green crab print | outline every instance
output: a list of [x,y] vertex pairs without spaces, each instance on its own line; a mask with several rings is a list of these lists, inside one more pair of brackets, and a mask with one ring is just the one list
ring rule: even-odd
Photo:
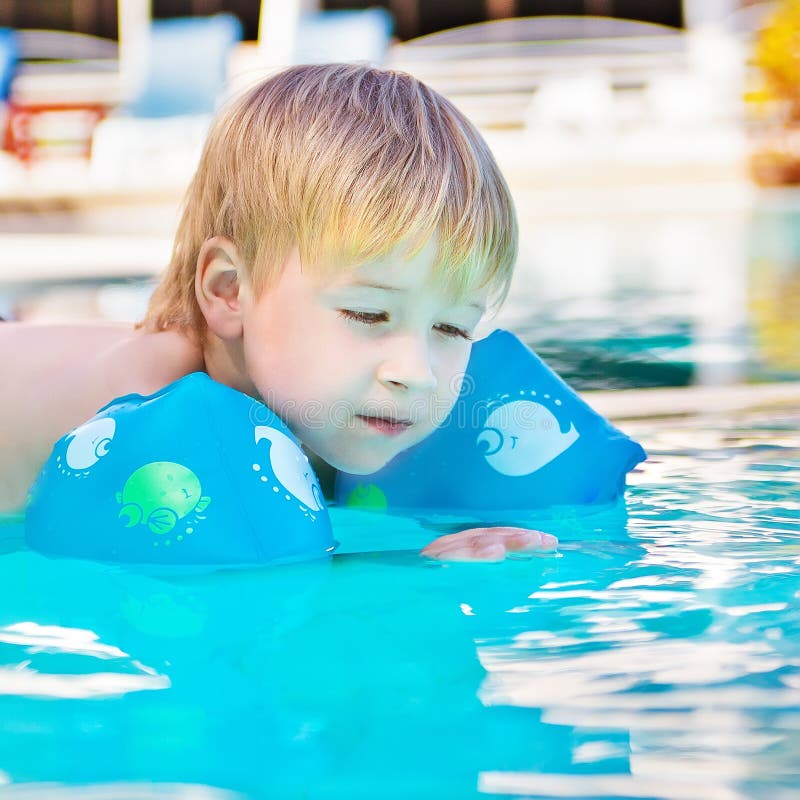
[[373,484],[363,484],[359,483],[356,487],[350,494],[345,502],[345,506],[356,508],[367,508],[372,510],[386,512],[388,507],[388,502],[385,494],[379,487]]
[[127,480],[121,492],[116,495],[117,501],[122,505],[119,516],[128,528],[143,524],[154,534],[166,534],[173,530],[178,521],[193,511],[198,516],[210,505],[210,498],[201,494],[201,484],[196,475],[183,465],[172,462],[151,462],[137,469]]

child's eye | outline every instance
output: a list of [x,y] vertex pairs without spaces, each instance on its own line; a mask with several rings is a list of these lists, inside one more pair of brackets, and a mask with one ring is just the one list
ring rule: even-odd
[[461,338],[468,341],[473,341],[473,336],[466,330],[450,324],[439,324],[435,328],[444,335],[450,337],[457,338]]
[[340,316],[346,319],[368,325],[372,325],[387,322],[390,316],[385,312],[372,312],[358,311],[347,309],[339,309],[338,312]]

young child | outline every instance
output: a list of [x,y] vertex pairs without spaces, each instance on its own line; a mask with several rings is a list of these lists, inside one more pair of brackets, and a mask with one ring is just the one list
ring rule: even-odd
[[[408,75],[361,66],[336,64],[292,67],[255,86],[221,112],[211,130],[196,174],[188,191],[168,270],[154,293],[146,317],[135,330],[123,325],[37,326],[14,323],[0,324],[0,369],[6,378],[0,398],[0,512],[17,509],[55,441],[114,397],[129,393],[149,394],[193,371],[204,371],[215,380],[264,401],[304,444],[315,462],[352,473],[369,474],[429,434],[456,400],[476,327],[486,309],[503,301],[516,257],[517,223],[507,187],[481,135],[450,102]],[[482,528],[441,537],[422,552],[436,558],[498,560],[511,550],[552,549],[556,540],[547,534],[510,528]]]

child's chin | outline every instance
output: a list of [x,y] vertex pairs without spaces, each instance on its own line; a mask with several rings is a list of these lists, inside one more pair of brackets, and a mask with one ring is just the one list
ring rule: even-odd
[[382,469],[389,461],[384,459],[379,461],[365,462],[348,462],[336,467],[339,471],[355,475],[370,475]]
[[355,475],[370,475],[378,471],[388,464],[400,451],[391,453],[388,457],[384,454],[379,455],[375,454],[362,455],[358,458],[352,458],[343,460],[338,463],[331,463],[339,471]]

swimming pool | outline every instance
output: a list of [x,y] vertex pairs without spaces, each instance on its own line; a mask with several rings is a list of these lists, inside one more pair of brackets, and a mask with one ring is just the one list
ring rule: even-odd
[[5,547],[0,559],[0,767],[4,798],[376,798],[724,798],[797,797],[800,775],[800,407],[736,415],[633,422],[623,426],[646,446],[651,458],[632,476],[626,510],[580,517],[562,514],[547,524],[563,539],[558,554],[489,565],[423,563],[415,552],[432,534],[417,522],[333,509],[343,551],[330,562],[167,580],[83,562],[53,561],[16,548],[17,524],[2,525]]

